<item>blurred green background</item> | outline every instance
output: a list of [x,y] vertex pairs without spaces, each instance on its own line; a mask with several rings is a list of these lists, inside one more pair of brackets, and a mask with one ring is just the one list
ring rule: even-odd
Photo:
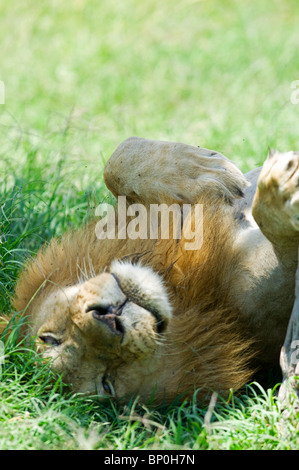
[[[245,170],[261,164],[270,145],[283,150],[298,147],[298,121],[299,107],[290,102],[291,82],[299,78],[299,5],[297,0],[166,0],[162,2],[153,0],[124,0],[116,2],[105,0],[53,0],[38,2],[31,0],[0,2],[0,78],[6,86],[5,105],[0,105],[0,153],[9,170],[18,172],[31,148],[41,150],[40,162],[52,163],[63,154],[74,171],[78,170],[80,183],[88,181],[88,175],[100,170],[100,158],[107,159],[117,145],[128,136],[135,135],[149,138],[174,140],[216,149],[226,154]],[[79,162],[87,162],[88,168],[81,167]]]

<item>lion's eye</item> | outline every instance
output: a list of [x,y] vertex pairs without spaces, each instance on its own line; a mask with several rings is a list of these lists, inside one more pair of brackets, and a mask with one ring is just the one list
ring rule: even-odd
[[54,337],[50,335],[43,335],[39,337],[41,341],[45,344],[53,346],[58,346],[60,343],[61,342]]
[[112,385],[110,381],[105,377],[102,380],[103,390],[104,388],[105,393],[106,393],[112,396],[115,396],[114,390]]

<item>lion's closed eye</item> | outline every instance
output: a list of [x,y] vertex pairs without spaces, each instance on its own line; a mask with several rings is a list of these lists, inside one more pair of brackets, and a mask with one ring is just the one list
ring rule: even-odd
[[50,346],[57,346],[61,344],[61,340],[56,338],[54,335],[50,334],[43,334],[39,336],[39,338],[42,342],[43,343]]
[[104,392],[109,395],[115,397],[115,393],[114,388],[110,380],[105,376],[104,376],[102,380],[102,384]]

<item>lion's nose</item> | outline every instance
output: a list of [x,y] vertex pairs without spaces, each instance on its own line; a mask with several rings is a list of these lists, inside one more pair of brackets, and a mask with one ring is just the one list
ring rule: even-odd
[[123,305],[119,306],[103,306],[93,305],[88,308],[87,311],[92,313],[92,316],[96,321],[101,322],[108,326],[113,333],[117,335],[124,335],[124,329],[121,321],[119,317],[120,317],[122,310]]
[[110,314],[100,315],[95,311],[92,312],[93,318],[94,318],[98,321],[102,322],[107,325],[114,334],[119,335],[123,335],[124,331],[121,321],[120,321],[118,316],[114,314]]

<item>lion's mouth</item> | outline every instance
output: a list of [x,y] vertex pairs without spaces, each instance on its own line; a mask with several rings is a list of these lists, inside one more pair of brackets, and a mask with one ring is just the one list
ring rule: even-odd
[[127,303],[130,302],[146,310],[154,317],[157,333],[162,333],[165,328],[165,321],[159,311],[146,303],[142,301],[142,296],[133,291],[127,292],[123,288],[119,279],[114,273],[110,273],[116,281],[121,290],[126,297],[126,300],[122,304],[116,305],[100,305],[96,304],[90,305],[85,312],[91,312],[93,317],[96,321],[104,323],[114,335],[124,337],[125,333],[124,323],[120,318]]

